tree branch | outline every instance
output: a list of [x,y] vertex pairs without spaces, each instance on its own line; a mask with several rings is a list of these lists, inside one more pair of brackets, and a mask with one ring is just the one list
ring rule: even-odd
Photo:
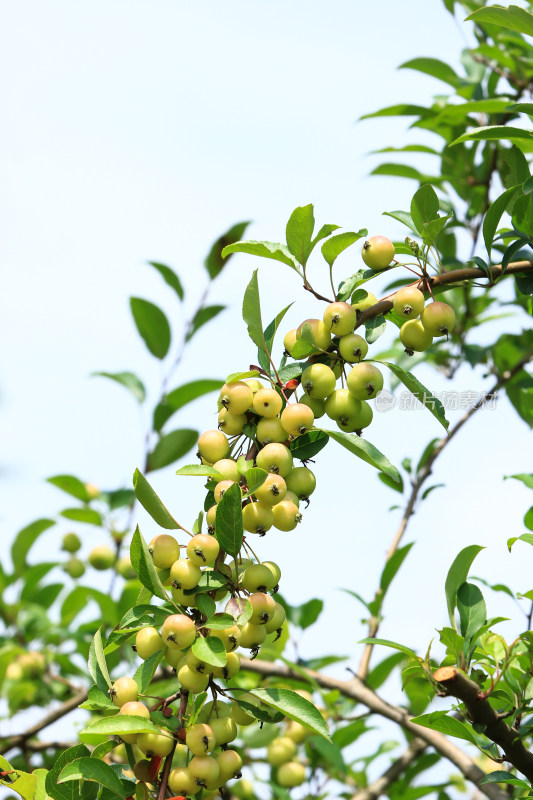
[[406,749],[399,758],[395,760],[387,770],[376,780],[365,788],[358,791],[353,795],[350,800],[375,800],[385,793],[388,788],[394,781],[400,777],[407,768],[428,746],[427,742],[419,738],[414,738]]

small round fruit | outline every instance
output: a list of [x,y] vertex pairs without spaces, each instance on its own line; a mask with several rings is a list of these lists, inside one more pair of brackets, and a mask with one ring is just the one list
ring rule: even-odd
[[198,786],[206,786],[210,785],[218,780],[220,773],[219,765],[215,757],[209,756],[194,756],[191,760],[188,767],[190,773]]
[[305,767],[302,763],[294,761],[290,761],[280,766],[277,773],[277,779],[279,784],[284,787],[295,787],[304,783],[306,776]]
[[[120,709],[119,714],[131,716],[141,717],[145,719],[150,719],[150,713],[148,708],[142,703],[135,701],[131,701],[125,703]],[[121,734],[121,738],[128,744],[132,744],[136,743],[138,734],[130,733],[132,734]]]
[[172,597],[175,603],[185,608],[190,607],[196,607],[196,594],[195,590],[185,590],[178,588],[172,586],[171,591]]
[[336,389],[327,400],[325,407],[326,413],[330,419],[336,421],[340,428],[348,425],[348,420],[359,411],[359,402],[348,389]]
[[245,570],[254,563],[250,559],[239,557],[237,559],[232,561],[227,565],[230,571],[230,576],[233,581],[238,581]]
[[256,437],[261,444],[277,443],[281,443],[286,441],[288,437],[278,417],[272,418],[261,418],[257,424]]
[[262,535],[268,531],[272,526],[274,520],[272,510],[268,507],[259,502],[247,504],[242,511],[242,517],[244,529],[251,533],[255,533]]
[[355,364],[347,375],[347,386],[350,392],[356,399],[363,400],[367,400],[376,397],[383,387],[383,376],[379,369],[374,365],[364,361],[363,363]]
[[163,640],[159,632],[155,627],[148,626],[139,630],[136,635],[135,646],[136,651],[140,658],[145,660],[165,647]]
[[211,701],[208,702],[203,705],[198,717],[199,721],[207,722],[210,725],[212,719],[221,718],[227,718],[231,716],[231,703],[224,703],[217,700],[217,702]]
[[241,585],[247,592],[254,593],[259,591],[266,592],[275,586],[274,575],[267,565],[261,564],[254,564],[247,567],[242,576],[241,581]]
[[115,553],[110,546],[103,545],[94,547],[89,554],[88,559],[89,562],[94,569],[101,571],[109,569],[115,563]]
[[185,659],[186,664],[193,672],[197,672],[203,674],[208,674],[212,672],[212,667],[205,662],[198,658],[194,653],[192,649],[189,649],[186,654]]
[[284,445],[280,443],[271,443],[266,445],[259,452],[256,457],[256,465],[262,469],[286,477],[293,467],[293,458],[289,449]]
[[172,584],[175,588],[186,590],[192,589],[196,587],[201,577],[201,571],[198,565],[189,559],[183,559],[173,563],[170,569],[170,576]]
[[175,796],[182,795],[194,796],[198,791],[198,787],[188,768],[189,767],[177,767],[170,772],[168,779],[168,785]]
[[276,603],[270,595],[262,592],[251,593],[248,599],[252,607],[252,615],[248,621],[255,625],[264,625],[272,618],[275,609]]
[[275,739],[267,746],[267,762],[273,766],[278,767],[287,762],[291,761],[297,753],[297,747],[294,741],[288,737],[282,736]]
[[357,334],[351,333],[341,338],[339,342],[339,351],[342,358],[350,363],[355,363],[364,359],[368,351],[368,345],[364,338]]
[[311,331],[312,337],[316,345],[318,350],[327,350],[331,341],[331,335],[329,330],[322,320],[314,319],[305,319],[297,329],[297,340],[301,337],[305,326],[308,325]]
[[186,744],[193,755],[198,756],[205,755],[214,749],[217,743],[214,732],[211,726],[203,723],[191,725],[186,731]]
[[141,733],[143,734],[138,734],[136,743],[140,750],[150,757],[157,756],[162,758],[168,756],[173,748],[173,738],[169,735],[150,733]]
[[148,759],[143,759],[135,763],[133,772],[138,781],[142,781],[146,783],[151,783],[150,762]]
[[130,557],[126,555],[119,558],[116,564],[116,569],[118,574],[126,580],[131,580],[136,578],[136,573],[131,561]]
[[223,480],[216,484],[214,491],[214,497],[217,504],[219,503],[222,497],[229,487],[235,484],[235,481],[231,480]]
[[237,737],[238,731],[235,721],[230,717],[224,717],[220,718],[213,718],[210,722],[214,735],[217,747],[232,742]]
[[240,777],[242,766],[242,757],[234,750],[228,749],[223,751],[216,756],[220,771],[219,780],[224,783],[235,777]]
[[297,329],[292,329],[285,335],[284,340],[284,349],[287,354],[291,356],[291,351],[298,337],[297,334]]
[[253,394],[254,394],[258,391],[263,388],[263,384],[259,380],[251,378],[249,379],[245,379],[244,382],[251,389]]
[[192,619],[184,614],[174,614],[167,617],[164,622],[161,629],[161,635],[164,642],[171,648],[181,650],[187,647],[193,643],[196,637],[196,630],[195,625]]
[[254,716],[239,705],[239,702],[242,701],[256,708],[259,708],[261,702],[251,694],[243,692],[239,692],[237,698],[237,702],[232,703],[231,710],[231,718],[240,726],[246,726],[250,725],[256,721],[256,717]]
[[198,566],[202,566],[214,562],[218,555],[220,549],[218,541],[212,536],[208,534],[197,534],[189,540],[187,547],[187,555],[190,561]]
[[275,562],[269,561],[262,562],[262,566],[266,567],[272,572],[274,580],[273,586],[277,586],[281,578],[281,570],[279,566]]
[[207,529],[210,534],[214,533],[216,526],[216,517],[217,505],[215,504],[214,506],[210,507],[206,513],[206,521]]
[[72,578],[75,579],[82,577],[85,572],[85,566],[83,562],[79,559],[75,557],[70,557],[63,566],[64,571]]
[[220,404],[232,415],[239,415],[243,414],[250,409],[253,399],[253,391],[247,384],[241,381],[235,381],[235,382],[223,385],[219,397]]
[[297,744],[303,742],[305,738],[310,734],[310,730],[300,723],[294,720],[290,720],[287,725],[285,731],[285,736],[290,738]]
[[138,684],[133,678],[127,677],[121,677],[111,686],[110,693],[113,704],[121,708],[126,702],[136,702],[138,695]]
[[274,517],[274,527],[281,531],[288,532],[294,530],[302,519],[302,515],[299,510],[297,505],[293,502],[285,499],[273,507],[272,510]]
[[[308,396],[314,399],[323,399],[329,395],[335,389],[336,381],[335,375],[332,369],[325,364],[317,363],[309,366],[303,371],[301,378],[301,385]],[[283,423],[283,413],[282,415],[282,425]]]
[[241,628],[241,639],[240,646],[244,648],[255,648],[261,645],[264,641],[266,637],[266,631],[264,625],[258,625],[248,622]]
[[149,544],[149,550],[152,555],[154,565],[159,569],[167,569],[171,567],[174,562],[180,558],[180,548],[178,542],[173,536],[166,534],[160,534],[152,539]]
[[201,457],[212,464],[221,459],[226,458],[229,452],[229,446],[228,441],[224,433],[218,430],[208,430],[201,434],[198,440],[198,451]]
[[[366,296],[362,299],[352,303],[352,307],[357,310],[361,311],[361,312],[373,306],[378,302],[376,297],[371,293],[367,292]],[[364,289],[360,291],[365,291]]]
[[286,613],[284,608],[280,603],[275,602],[275,606],[273,614],[271,618],[265,625],[265,629],[267,634],[272,633],[279,630],[282,626],[286,619]]
[[237,649],[241,638],[241,632],[239,627],[235,624],[224,629],[219,629],[211,630],[209,635],[220,639],[224,645],[226,652],[231,652]]
[[407,286],[397,291],[393,299],[393,308],[398,314],[406,319],[413,319],[419,316],[423,310],[425,301],[424,295],[420,290],[413,286]]
[[[311,410],[314,416],[314,419],[317,419],[323,416],[325,412],[325,399],[316,399],[311,397],[306,394],[303,394],[299,402],[304,405],[308,406]],[[287,437],[287,433],[284,431],[285,437]]]
[[366,240],[362,249],[362,256],[363,260],[368,267],[376,271],[381,271],[387,268],[390,264],[395,254],[395,249],[393,243],[387,238],[383,236],[374,236]]
[[455,322],[455,313],[452,307],[442,302],[436,301],[427,305],[422,312],[421,317],[422,324],[427,332],[433,336],[439,336],[443,335],[448,336],[449,332],[453,329]]
[[186,664],[186,656],[183,651],[178,649],[173,649],[167,646],[164,656],[165,661],[172,667],[177,671]]
[[183,689],[187,690],[194,694],[197,694],[206,691],[210,678],[210,674],[202,674],[192,670],[187,665],[183,665],[178,672],[178,679]]
[[62,542],[61,549],[66,552],[71,553],[77,552],[81,547],[81,541],[76,533],[71,532],[64,535]]
[[213,669],[213,673],[214,677],[223,679],[227,682],[236,675],[240,670],[240,659],[239,655],[233,652],[228,652],[226,656],[226,664],[222,667],[217,667]]
[[432,343],[433,339],[432,335],[427,331],[420,320],[416,319],[405,322],[400,329],[400,339],[407,352],[411,354],[415,351],[420,352],[427,350]]
[[356,323],[356,311],[349,303],[343,302],[335,302],[328,305],[323,316],[323,320],[327,328],[334,335],[339,336],[343,336],[352,332]]
[[267,506],[271,507],[277,503],[284,499],[287,490],[285,481],[281,476],[274,473],[269,473],[263,484],[254,492],[254,494],[258,501]]
[[246,415],[242,414],[237,415],[229,413],[224,407],[218,414],[218,425],[219,429],[229,436],[238,435],[242,434],[244,427],[247,423],[247,419]]
[[213,464],[213,468],[222,476],[222,479],[229,480],[236,482],[239,482],[241,476],[238,470],[236,462],[231,457],[219,460]]
[[290,491],[292,491],[301,499],[306,499],[312,494],[316,487],[316,480],[312,471],[306,467],[297,467],[292,470],[286,479],[287,487]]
[[274,389],[268,388],[263,388],[253,395],[253,409],[255,413],[265,418],[273,418],[277,416],[281,410],[283,402],[281,396]]
[[314,416],[312,410],[306,405],[299,403],[294,403],[286,406],[281,415],[281,423],[287,433],[293,436],[297,436],[307,432],[313,426],[314,420]]

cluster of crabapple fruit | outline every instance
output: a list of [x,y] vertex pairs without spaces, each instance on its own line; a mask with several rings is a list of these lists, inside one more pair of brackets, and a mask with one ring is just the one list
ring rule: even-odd
[[[116,550],[105,544],[97,545],[91,549],[87,557],[87,562],[83,561],[78,554],[82,546],[80,538],[75,532],[68,532],[63,536],[61,549],[70,555],[63,565],[64,570],[72,579],[80,579],[86,572],[86,563],[98,571],[102,571],[112,568],[122,577],[127,580],[135,578],[136,574],[128,555],[117,558]],[[121,538],[125,535],[114,531],[113,536]]]

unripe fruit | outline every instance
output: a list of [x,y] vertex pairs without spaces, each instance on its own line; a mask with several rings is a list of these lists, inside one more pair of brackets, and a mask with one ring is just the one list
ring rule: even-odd
[[452,307],[443,302],[435,301],[426,306],[422,312],[421,317],[422,324],[427,332],[433,336],[448,335],[453,328],[455,323],[455,313]]
[[194,796],[198,791],[198,787],[188,768],[189,767],[177,767],[170,772],[168,780],[168,785],[173,793],[177,795],[181,794],[189,796]]
[[309,734],[310,730],[300,723],[294,720],[290,720],[287,725],[285,731],[285,736],[289,737],[297,744],[302,742]]
[[246,568],[241,579],[241,585],[247,592],[254,593],[260,591],[265,592],[274,587],[274,575],[267,565],[259,564],[255,564]]
[[[226,664],[222,667],[217,667],[213,669],[213,675],[217,678],[222,678],[227,681],[236,675],[240,670],[240,659],[239,655],[233,652],[228,652],[226,658]],[[240,629],[239,631],[239,639],[240,637]]]
[[238,705],[242,701],[256,708],[259,708],[260,704],[259,700],[249,693],[239,692],[237,696],[237,702],[232,704],[231,709],[231,718],[240,726],[246,726],[250,725],[256,721],[256,717]]
[[297,753],[297,747],[294,741],[288,737],[284,736],[275,739],[267,746],[267,762],[273,766],[278,767],[287,762],[291,761]]
[[220,752],[216,757],[220,769],[219,780],[224,783],[236,776],[240,775],[242,767],[242,760],[239,754],[233,750],[230,749]]
[[[150,719],[150,713],[147,707],[142,703],[134,701],[124,703],[120,709],[119,714],[141,717],[146,719]],[[122,734],[121,737],[123,741],[129,744],[134,744],[137,740],[138,734]]]
[[251,533],[255,533],[262,535],[268,531],[272,526],[274,520],[272,510],[260,502],[246,504],[242,511],[242,517],[244,529]]
[[272,443],[267,445],[259,451],[256,457],[256,465],[266,471],[278,474],[285,478],[291,470],[293,466],[293,458],[291,453],[287,447],[280,443]]
[[227,565],[230,571],[230,576],[232,580],[237,581],[245,570],[254,563],[249,559],[240,557],[236,560],[233,560]]
[[170,569],[170,576],[173,586],[178,589],[187,590],[192,589],[196,587],[201,577],[201,571],[198,565],[189,559],[183,559],[173,563]]
[[232,383],[226,384],[222,387],[219,397],[219,401],[224,408],[232,415],[239,415],[243,414],[250,409],[253,399],[253,391],[247,384],[241,381],[237,381]]
[[231,652],[237,649],[241,638],[241,630],[236,624],[222,630],[216,629],[211,631],[210,635],[220,639],[224,645],[226,652]]
[[360,300],[351,304],[353,308],[362,312],[367,309],[374,305],[378,302],[376,297],[371,293],[367,291],[367,296],[361,300]]
[[159,632],[155,627],[147,626],[138,631],[136,635],[135,645],[136,651],[140,658],[145,660],[155,653],[163,649],[165,645]]
[[61,549],[66,552],[72,553],[76,552],[80,549],[81,545],[81,541],[76,533],[71,532],[64,535],[62,542]]
[[348,429],[350,427],[350,422],[353,416],[359,413],[360,407],[360,401],[355,398],[348,389],[338,389],[327,399],[325,407],[326,414],[339,425],[340,429]]
[[216,741],[214,731],[210,725],[201,723],[190,726],[186,731],[186,744],[193,755],[202,756],[213,750],[216,745]]
[[286,613],[284,608],[280,603],[275,602],[274,612],[271,618],[265,625],[265,629],[268,634],[278,630],[281,628],[286,619]]
[[413,319],[419,316],[423,310],[425,301],[423,293],[415,287],[411,286],[407,286],[397,291],[393,299],[393,308],[398,314],[407,319]]
[[273,598],[268,594],[261,592],[257,592],[250,595],[248,598],[253,610],[249,622],[256,625],[265,625],[273,616],[276,604]]
[[285,501],[289,501],[293,503],[299,508],[300,504],[300,499],[293,491],[287,490],[287,492],[284,499]]
[[259,380],[251,378],[252,379],[245,379],[244,382],[251,389],[253,394],[254,394],[262,388],[263,388],[263,384]]
[[280,443],[285,442],[288,437],[278,417],[272,418],[264,418],[260,419],[257,426],[256,435],[259,442],[266,445],[273,442],[276,443]]
[[339,351],[342,358],[350,363],[358,362],[366,357],[368,350],[368,345],[364,338],[357,334],[351,333],[341,338],[339,342]]
[[171,567],[173,563],[180,558],[180,548],[178,542],[173,536],[166,534],[160,534],[152,539],[149,544],[149,550],[152,555],[154,565],[159,569],[167,569]]
[[281,578],[281,569],[275,562],[267,561],[262,562],[262,566],[266,567],[272,572],[274,580],[273,586],[277,586]]
[[312,410],[306,405],[299,403],[294,403],[286,406],[281,415],[281,424],[288,434],[295,436],[301,435],[310,429],[314,423],[314,416]]
[[253,395],[253,409],[256,414],[266,418],[272,418],[277,416],[281,410],[283,402],[281,397],[274,389],[268,388],[263,388]]
[[185,591],[185,590],[171,586],[171,591],[172,597],[175,603],[185,608],[190,607],[196,607],[196,593],[194,589]]
[[244,648],[250,648],[252,649],[257,647],[263,643],[266,637],[266,631],[264,625],[258,625],[248,622],[241,628],[241,639],[240,646]]
[[270,507],[284,499],[287,490],[285,481],[281,476],[274,473],[269,473],[263,484],[254,492],[254,495],[262,504]]
[[232,480],[222,480],[215,486],[214,493],[214,497],[217,504],[219,503],[223,496],[225,492],[231,486],[236,483]]
[[183,689],[187,690],[194,694],[197,694],[205,691],[208,686],[210,678],[209,674],[202,674],[192,670],[187,665],[183,665],[178,672],[178,679]]
[[221,459],[226,458],[229,452],[229,445],[226,436],[220,430],[208,430],[201,434],[198,440],[198,451],[201,457],[211,464]]
[[432,343],[434,337],[427,331],[420,320],[416,319],[410,320],[403,324],[400,330],[400,339],[405,348],[408,353],[415,351],[421,352],[427,350]]
[[395,253],[395,249],[393,243],[387,238],[383,236],[375,236],[366,240],[362,249],[362,256],[363,260],[368,267],[376,271],[380,271],[386,269],[389,265],[394,257]]
[[297,505],[293,502],[285,499],[273,507],[272,510],[274,518],[274,527],[279,530],[286,532],[294,530],[302,519],[302,515],[299,510]]
[[173,614],[166,618],[161,629],[161,635],[163,640],[170,648],[182,650],[192,644],[196,637],[196,629],[193,620],[189,617],[183,614]]
[[75,579],[80,578],[85,572],[85,566],[83,562],[79,559],[71,556],[63,566],[64,571],[72,578]]
[[[304,370],[301,377],[301,385],[308,396],[315,399],[323,399],[329,395],[335,389],[336,379],[333,370],[325,364],[317,363],[311,365]],[[283,413],[282,415],[282,425],[283,423]]]
[[121,708],[125,703],[137,701],[138,693],[138,686],[135,680],[129,677],[121,677],[111,686],[110,693],[113,704]]
[[214,735],[217,747],[232,741],[237,737],[238,731],[235,721],[230,717],[224,717],[220,718],[213,718],[210,722]]
[[331,335],[327,327],[322,320],[314,319],[305,319],[297,329],[297,340],[301,337],[303,331],[304,325],[310,325],[312,336],[317,347],[317,349],[323,350],[327,350],[331,341]]
[[213,468],[218,472],[219,472],[223,479],[239,482],[241,476],[238,470],[236,462],[231,457],[219,460],[213,464]]
[[231,715],[231,704],[218,701],[216,703],[213,701],[209,701],[203,705],[198,718],[201,721],[211,724],[211,720],[221,718],[229,718]]
[[[315,420],[323,416],[325,412],[325,399],[317,399],[313,398],[306,394],[303,394],[299,402],[304,405],[308,406],[311,410]],[[287,433],[285,432],[285,437],[287,437]]]
[[151,733],[138,734],[136,743],[140,750],[150,757],[154,756],[165,757],[170,754],[173,748],[173,740],[171,736],[167,735]]
[[141,781],[145,783],[150,783],[152,779],[150,772],[150,760],[144,759],[135,763],[133,772],[138,781]]
[[189,763],[189,771],[198,786],[207,786],[217,781],[220,774],[219,766],[217,760],[211,756],[194,756]]
[[285,335],[284,340],[284,346],[285,352],[291,355],[291,351],[297,339],[297,329],[292,329]]
[[191,671],[200,673],[201,674],[209,674],[212,672],[212,668],[209,664],[209,666],[195,655],[192,649],[189,649],[186,654],[185,658],[185,662]]
[[178,671],[180,668],[186,664],[186,656],[183,651],[178,649],[173,649],[167,646],[164,656],[165,661],[172,667]]
[[211,534],[215,532],[216,526],[216,514],[217,506],[216,504],[207,510],[206,515],[206,523],[208,531]]
[[328,330],[337,336],[343,336],[352,332],[356,323],[356,311],[349,303],[343,302],[335,302],[328,305],[323,316],[323,320]]
[[218,555],[220,549],[218,541],[214,537],[207,534],[197,534],[190,539],[187,546],[187,555],[190,561],[198,566],[202,566],[214,561]]
[[243,431],[243,429],[247,422],[247,417],[243,414],[235,415],[230,413],[224,408],[218,413],[218,426],[227,436],[240,435]]
[[367,400],[376,397],[378,393],[383,387],[383,375],[377,367],[367,362],[363,362],[353,366],[347,376],[347,386],[350,392],[356,399],[363,400]]
[[312,471],[306,467],[299,467],[292,470],[286,479],[287,487],[290,491],[292,491],[301,499],[306,499],[312,494],[316,487],[316,480]]
[[129,556],[123,556],[118,559],[116,565],[116,569],[118,574],[126,580],[131,580],[136,578],[136,573]]
[[89,554],[88,559],[89,562],[94,569],[101,571],[108,569],[112,566],[115,560],[115,552],[108,546],[102,545],[93,548]]
[[279,784],[284,787],[295,787],[301,785],[305,780],[305,766],[299,762],[291,761],[281,765],[278,770],[277,775],[277,779]]

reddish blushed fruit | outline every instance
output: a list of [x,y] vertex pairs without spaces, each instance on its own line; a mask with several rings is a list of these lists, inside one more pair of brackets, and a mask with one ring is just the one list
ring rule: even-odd
[[390,264],[395,254],[395,249],[393,243],[387,238],[383,236],[375,236],[366,240],[362,249],[362,256],[363,260],[368,267],[376,271],[381,271],[387,268]]
[[271,596],[262,592],[257,592],[250,595],[248,599],[252,607],[252,614],[249,621],[256,625],[268,623],[274,614],[276,603]]

